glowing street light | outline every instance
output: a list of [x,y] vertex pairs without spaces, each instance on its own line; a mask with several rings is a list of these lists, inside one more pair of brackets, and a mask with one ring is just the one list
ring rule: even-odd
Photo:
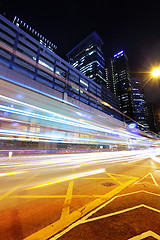
[[160,68],[155,68],[152,72],[152,76],[155,77],[160,77]]

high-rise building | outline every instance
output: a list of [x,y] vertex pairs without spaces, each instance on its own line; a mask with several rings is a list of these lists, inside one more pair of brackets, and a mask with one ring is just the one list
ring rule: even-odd
[[107,89],[107,83],[105,69],[105,61],[102,49],[104,43],[97,33],[95,31],[92,33],[86,38],[81,42],[67,54],[68,62],[96,83],[101,86],[102,90],[102,99],[113,106],[119,110],[119,104],[117,96],[116,96],[111,92]]
[[67,56],[69,63],[79,70],[88,77],[93,80],[98,84],[107,82],[106,81],[105,76],[105,61],[104,56],[102,50],[104,43],[97,33],[95,31],[92,33],[68,53]]
[[142,130],[148,130],[149,127],[148,122],[148,112],[145,97],[141,89],[141,83],[140,79],[133,77],[135,78],[131,78],[132,88],[133,97],[134,115],[134,120],[140,124],[139,126],[141,129]]
[[114,91],[113,77],[113,73],[112,60],[110,59],[108,63],[108,66],[106,68],[106,75],[107,87],[112,93],[116,94],[115,89]]
[[114,92],[118,97],[119,98],[120,110],[125,114],[131,118],[133,118],[133,102],[132,85],[130,79],[128,63],[128,59],[124,51],[121,51],[114,55],[114,56],[112,60],[111,59],[112,75],[113,82]]
[[148,119],[150,131],[154,131],[153,132],[158,134],[159,132],[159,119],[157,114],[156,113],[154,105],[150,103],[147,103],[148,115]]

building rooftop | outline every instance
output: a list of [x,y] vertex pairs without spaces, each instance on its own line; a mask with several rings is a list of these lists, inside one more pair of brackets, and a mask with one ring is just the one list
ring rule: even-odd
[[67,54],[65,55],[68,56],[73,52],[84,43],[88,41],[91,37],[95,37],[93,38],[98,42],[99,40],[99,42],[103,47],[104,43],[103,41],[97,33],[98,32],[94,31],[89,35],[75,47]]

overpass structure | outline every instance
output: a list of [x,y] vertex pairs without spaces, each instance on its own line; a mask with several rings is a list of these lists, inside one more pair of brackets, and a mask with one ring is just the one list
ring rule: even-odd
[[1,149],[5,150],[12,149],[41,150],[46,150],[71,149],[99,149],[104,148],[108,149],[117,148],[123,149],[134,148],[138,148],[158,145],[158,138],[141,131],[136,128],[130,129],[126,123],[81,102],[67,96],[65,100],[59,96],[52,95],[50,89],[46,87],[44,92],[44,87],[42,84],[38,83],[34,86],[34,81],[30,81],[30,85],[25,85],[28,79],[17,73],[13,74],[13,70],[0,66],[0,70],[3,75],[0,80],[0,114],[1,126],[0,131]]
[[154,146],[159,145],[159,137],[152,133],[144,132],[135,127],[130,129],[125,120],[127,117],[116,109],[111,104],[104,102],[101,98],[101,87],[92,81],[55,54],[46,44],[43,38],[39,42],[32,37],[17,26],[1,16],[0,22],[2,31],[0,47],[0,139],[0,148],[2,153],[11,149],[17,151],[21,150],[46,151],[56,151],[60,149],[75,150],[108,149],[118,148],[122,149],[139,148]]

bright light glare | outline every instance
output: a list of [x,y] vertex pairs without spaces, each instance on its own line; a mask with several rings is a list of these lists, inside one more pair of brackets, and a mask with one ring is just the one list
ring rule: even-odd
[[153,70],[152,73],[153,77],[159,77],[160,75],[160,68],[157,68]]

